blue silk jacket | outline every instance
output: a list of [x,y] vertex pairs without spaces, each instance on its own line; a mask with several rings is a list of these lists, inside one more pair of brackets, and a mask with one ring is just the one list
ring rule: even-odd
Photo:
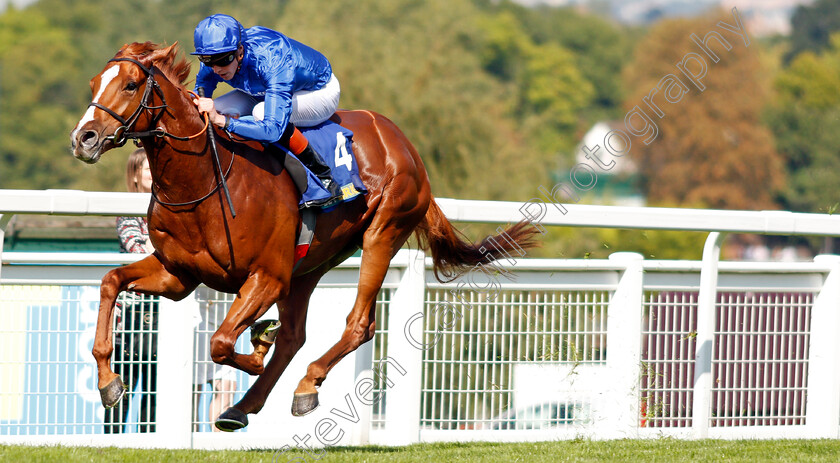
[[[278,141],[288,124],[292,109],[292,94],[301,90],[314,90],[322,88],[331,78],[332,70],[329,61],[319,52],[280,33],[267,28],[257,26],[247,29],[244,44],[244,56],[240,67],[232,79],[226,83],[253,96],[259,101],[265,101],[265,116],[262,121],[231,119],[228,126],[229,131],[242,137],[266,143]],[[209,67],[201,64],[196,79],[196,88],[204,87],[207,97],[211,97],[217,85],[222,79]]]

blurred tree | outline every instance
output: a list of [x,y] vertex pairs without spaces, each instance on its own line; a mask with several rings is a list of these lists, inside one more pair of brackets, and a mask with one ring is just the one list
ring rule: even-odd
[[484,69],[503,83],[512,99],[512,114],[525,134],[533,141],[544,162],[553,162],[557,152],[570,152],[576,143],[576,131],[588,124],[582,116],[586,109],[594,106],[595,88],[583,75],[577,57],[557,41],[538,43],[528,34],[521,20],[511,10],[503,9],[497,12],[487,13],[478,18],[479,34],[470,41],[481,58]]
[[527,140],[520,135],[509,113],[513,101],[505,92],[506,87],[484,72],[479,58],[468,49],[469,38],[479,33],[475,18],[481,13],[467,0],[436,0],[421,2],[410,0],[381,0],[335,1],[325,4],[294,0],[288,3],[284,16],[276,23],[262,22],[320,50],[329,58],[342,85],[342,108],[372,109],[387,116],[400,126],[418,150],[430,174],[435,195],[479,199],[521,199],[531,194],[536,184],[545,181],[545,168]]
[[487,7],[509,12],[517,17],[521,31],[525,34],[536,44],[556,44],[571,52],[577,68],[585,80],[591,83],[594,91],[593,104],[586,107],[585,114],[592,120],[618,116],[623,96],[623,89],[620,77],[621,70],[630,60],[633,45],[640,31],[615,24],[597,15],[582,13],[571,8],[559,8],[543,5],[532,7],[527,7],[509,0],[499,2],[488,2]]
[[[88,81],[124,43],[147,40],[160,43],[180,42],[184,52],[192,51],[192,30],[201,18],[216,12],[232,14],[247,26],[262,25],[278,29],[325,52],[332,61],[343,86],[342,107],[369,108],[389,116],[404,129],[423,157],[438,195],[487,199],[519,199],[532,196],[537,184],[547,184],[555,153],[574,145],[580,129],[588,124],[581,117],[613,97],[601,97],[607,81],[618,82],[615,73],[582,69],[582,54],[611,50],[611,42],[599,43],[597,34],[573,44],[576,32],[560,34],[563,40],[551,39],[551,20],[530,16],[541,32],[532,34],[518,10],[512,15],[496,8],[495,4],[469,0],[419,2],[410,0],[374,0],[322,2],[247,2],[243,0],[185,0],[178,2],[123,0],[41,0],[21,11],[9,9],[2,16],[0,63],[0,96],[4,110],[0,120],[0,155],[4,160],[0,186],[19,188],[73,188],[121,190],[124,159],[131,147],[109,153],[95,166],[84,165],[67,154],[68,135],[91,99]],[[488,61],[493,46],[510,49],[513,54],[505,59],[516,68],[507,76],[496,72]],[[553,17],[567,28],[591,19],[577,14],[558,13]],[[587,76],[601,78],[597,88]],[[506,44],[506,32],[518,42]]]
[[4,188],[52,188],[71,184],[80,171],[69,152],[67,135],[78,116],[74,112],[78,96],[80,79],[73,67],[78,61],[78,50],[73,47],[66,31],[54,27],[43,15],[33,10],[10,10],[0,17],[0,99],[4,108],[0,113],[0,156],[2,160],[0,184]]
[[828,47],[830,34],[840,31],[840,3],[836,0],[817,0],[811,5],[799,5],[796,9],[791,20],[792,31],[790,37],[790,47],[785,56],[785,62],[789,62],[798,55],[804,51],[818,52]]
[[123,44],[138,41],[165,43],[180,42],[185,53],[192,51],[192,30],[202,18],[219,10],[234,14],[239,10],[247,11],[244,17],[256,18],[279,15],[285,3],[281,2],[248,3],[243,0],[216,1],[210,0],[185,0],[177,3],[154,1],[120,0],[83,0],[72,2],[61,0],[40,0],[24,10],[9,10],[0,16],[0,97],[4,110],[0,118],[0,154],[4,161],[0,177],[0,188],[77,188],[91,190],[124,190],[124,166],[127,153],[134,149],[132,145],[106,153],[100,162],[92,166],[77,161],[70,156],[68,134],[84,112],[91,97],[88,80],[99,72]]
[[[769,91],[759,56],[758,44],[753,40],[747,48],[741,38],[716,26],[719,19],[732,24],[733,18],[722,13],[702,18],[663,21],[653,28],[636,49],[633,62],[625,74],[630,97],[625,104],[627,110],[637,106],[644,109],[658,127],[658,136],[646,147],[642,137],[634,137],[631,153],[640,169],[642,185],[650,203],[699,204],[714,208],[755,209],[775,208],[777,195],[784,186],[785,176],[781,157],[774,150],[772,134],[762,124],[760,117]],[[733,46],[729,51],[714,41],[710,44],[721,59],[717,64],[703,54],[707,67],[702,83],[706,87],[702,93],[675,67],[688,52],[704,54],[690,38],[692,32],[703,38],[711,30],[717,30]],[[689,91],[673,104],[665,101],[662,87],[654,99],[664,115],[661,119],[642,101],[668,73],[679,77]],[[696,70],[700,68],[695,63],[689,66]]]
[[786,209],[805,212],[835,212],[840,202],[837,186],[840,182],[840,157],[837,150],[840,145],[840,33],[832,36],[829,46],[819,55],[807,51],[800,54],[775,79],[776,97],[767,114],[767,119],[775,135],[777,149],[783,155],[790,177],[788,186],[781,195],[783,204]]

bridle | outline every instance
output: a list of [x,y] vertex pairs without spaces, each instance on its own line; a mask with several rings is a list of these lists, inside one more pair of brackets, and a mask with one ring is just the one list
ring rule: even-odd
[[[201,131],[194,135],[183,137],[172,134],[161,128],[156,128],[144,131],[132,131],[140,116],[144,110],[161,110],[152,116],[150,127],[155,127],[168,108],[163,91],[155,79],[151,69],[135,59],[124,57],[111,59],[107,62],[131,62],[138,66],[147,76],[145,89],[139,105],[127,119],[121,116],[111,109],[97,102],[90,102],[89,107],[93,106],[106,112],[122,124],[112,135],[104,137],[105,140],[111,140],[116,147],[124,146],[128,139],[134,139],[136,144],[140,138],[155,136],[159,138],[168,137],[182,141],[187,141],[195,138],[207,131],[213,150],[215,163],[221,176],[219,180],[211,191],[196,200],[175,203],[162,201],[157,195],[153,184],[151,194],[153,199],[161,205],[172,206],[184,206],[196,204],[201,202],[209,197],[222,187],[226,193],[233,217],[235,216],[226,183],[226,177],[232,168],[235,155],[231,155],[231,161],[226,172],[222,172],[212,133],[209,129],[209,115],[204,114],[205,124]],[[150,105],[152,91],[161,99],[161,105],[157,106]]]
[[[104,137],[105,140],[111,140],[116,147],[121,147],[130,139],[137,140],[144,137],[155,136],[160,138],[167,137],[182,141],[187,141],[196,137],[205,131],[209,124],[209,119],[205,117],[205,127],[198,133],[192,136],[184,137],[174,135],[161,128],[143,131],[131,131],[144,110],[160,110],[153,117],[150,126],[154,128],[168,108],[163,91],[155,79],[151,70],[136,59],[124,58],[112,58],[109,62],[132,62],[142,69],[147,77],[143,96],[140,103],[132,114],[126,119],[107,107],[97,102],[92,102],[88,105],[104,111],[113,117],[122,124],[112,135]],[[151,106],[150,101],[153,91],[161,100],[161,106]]]

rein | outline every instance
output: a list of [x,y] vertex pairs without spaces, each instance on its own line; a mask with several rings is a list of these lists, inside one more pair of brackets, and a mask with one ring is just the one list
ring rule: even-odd
[[[232,168],[235,156],[232,154],[230,163],[227,169],[222,176],[222,181],[217,182],[214,188],[209,192],[200,198],[194,200],[183,202],[166,202],[161,200],[157,195],[153,187],[150,193],[155,201],[162,205],[169,206],[185,206],[200,203],[215,193],[222,185],[225,179],[230,172]],[[226,184],[224,189],[227,190]]]
[[[130,131],[137,121],[144,110],[161,110],[154,115],[150,124],[151,128],[156,126],[168,108],[163,91],[155,79],[151,70],[136,59],[122,57],[124,58],[112,58],[109,62],[120,61],[131,62],[141,68],[147,76],[145,90],[140,103],[133,113],[126,119],[104,105],[94,102],[88,105],[101,109],[109,114],[122,124],[112,135],[103,138],[111,141],[118,147],[124,146],[128,139],[137,140],[144,137],[155,136],[159,138],[168,137],[182,141],[189,141],[207,132],[214,156],[214,160],[221,178],[208,193],[197,199],[184,202],[164,202],[158,196],[153,185],[151,193],[153,199],[161,205],[170,206],[186,206],[200,203],[223,187],[233,218],[235,214],[226,182],[226,178],[232,168],[235,158],[235,154],[231,152],[231,160],[226,172],[222,172],[220,162],[216,148],[214,133],[209,127],[209,116],[206,112],[203,116],[205,123],[204,127],[196,134],[184,137],[172,134],[161,128],[143,131]],[[161,100],[161,106],[150,106],[149,101],[153,90]]]

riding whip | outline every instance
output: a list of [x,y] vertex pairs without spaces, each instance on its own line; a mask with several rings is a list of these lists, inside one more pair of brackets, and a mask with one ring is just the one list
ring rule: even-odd
[[[215,130],[209,126],[207,131],[210,144],[214,157],[215,163],[218,169],[221,180],[222,187],[233,218],[236,216],[234,208],[226,181],[225,175],[222,170],[217,150],[215,139]],[[197,92],[200,97],[204,97],[205,92],[203,87],[198,87]],[[232,157],[236,155],[231,152]]]

